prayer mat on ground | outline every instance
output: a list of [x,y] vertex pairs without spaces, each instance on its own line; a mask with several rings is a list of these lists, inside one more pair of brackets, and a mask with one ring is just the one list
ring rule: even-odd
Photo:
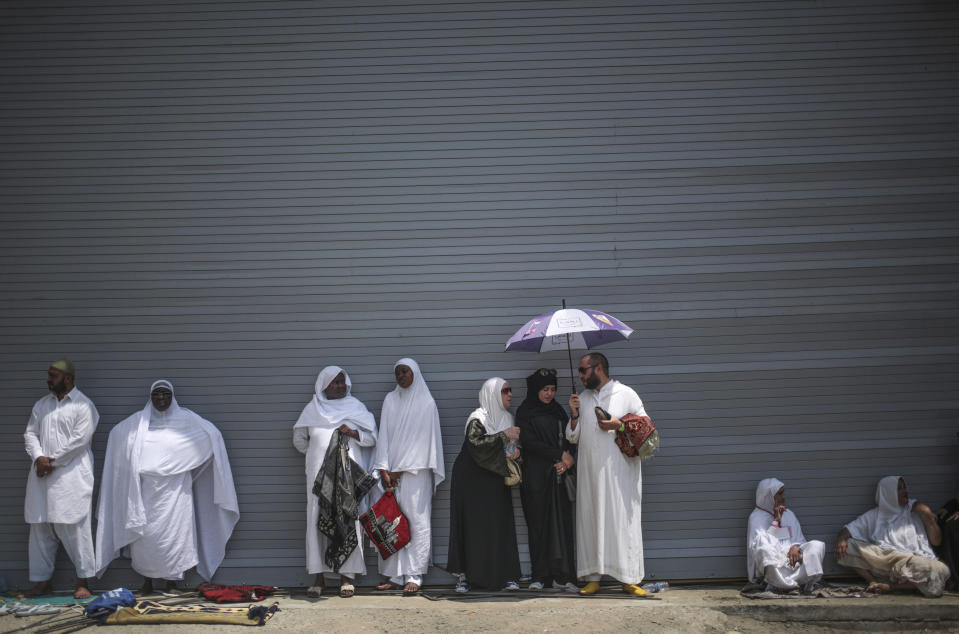
[[123,607],[107,617],[102,623],[106,625],[165,624],[225,624],[251,626],[263,626],[279,609],[277,602],[270,605],[251,605],[247,607],[231,607],[196,605],[191,606],[165,605],[151,601],[140,601],[132,607]]
[[197,586],[196,591],[206,599],[220,603],[245,603],[251,601],[261,601],[278,589],[272,586],[256,585],[224,585],[205,583]]
[[4,597],[0,597],[0,604],[6,603],[7,604],[19,603],[29,605],[48,605],[61,606],[86,605],[99,595],[94,594],[90,597],[85,599],[76,599],[70,594],[48,595],[37,597],[31,597],[17,598],[12,596]]
[[866,585],[841,585],[840,584],[817,584],[811,594],[803,594],[797,589],[787,591],[781,590],[766,589],[765,584],[748,584],[742,588],[740,592],[742,596],[752,599],[803,599],[826,598],[866,598],[879,596],[877,593],[865,593]]

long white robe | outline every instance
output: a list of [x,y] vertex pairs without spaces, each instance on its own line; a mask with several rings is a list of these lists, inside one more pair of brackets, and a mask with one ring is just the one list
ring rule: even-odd
[[90,515],[94,483],[93,458],[90,444],[100,417],[91,400],[78,389],[74,388],[59,400],[51,393],[37,401],[32,410],[24,436],[26,450],[33,463],[40,457],[54,457],[53,472],[41,478],[37,476],[34,464],[30,467],[27,482],[24,511],[25,521],[30,524],[39,523],[73,524],[82,521]]
[[175,400],[168,410],[159,413],[149,402],[143,410],[118,423],[109,435],[98,506],[97,557],[97,575],[102,576],[109,564],[120,555],[131,556],[133,569],[147,578],[180,579],[193,565],[205,580],[210,580],[225,557],[226,545],[239,518],[239,510],[231,469],[222,435],[214,425],[188,409],[179,407]]
[[[337,572],[331,569],[324,561],[324,554],[328,545],[328,538],[319,532],[317,525],[319,511],[318,498],[312,491],[316,477],[321,467],[334,432],[342,423],[359,432],[359,440],[349,438],[348,447],[350,457],[365,469],[369,469],[371,448],[376,444],[376,429],[374,417],[360,401],[349,394],[351,382],[347,373],[337,366],[329,366],[322,370],[316,382],[314,398],[307,404],[293,428],[293,446],[305,456],[306,492],[307,496],[306,559],[307,571],[311,574],[338,572],[351,578],[367,573],[363,551],[364,535],[360,523],[356,521],[357,541],[358,545]],[[322,393],[333,379],[341,372],[345,375],[348,388],[346,398],[330,400]]]
[[570,441],[579,445],[577,462],[576,547],[578,577],[596,580],[605,573],[623,583],[636,584],[644,578],[644,563],[641,524],[642,479],[641,459],[625,457],[615,443],[615,432],[600,430],[593,408],[598,405],[615,417],[621,417],[627,414],[646,415],[642,402],[634,390],[615,380],[611,380],[598,391],[585,389],[580,395],[580,420],[574,431],[569,423],[565,434]]
[[[24,519],[31,526],[29,544],[30,580],[35,582],[48,581],[53,575],[57,550],[61,542],[75,566],[78,578],[88,578],[95,574],[95,556],[91,528],[92,491],[94,486],[93,457],[90,444],[100,417],[92,401],[75,387],[60,400],[51,393],[37,401],[32,409],[24,436],[26,451],[32,461],[28,474],[24,505]],[[40,457],[54,458],[52,472],[41,478],[36,475],[35,461]]]
[[372,469],[377,478],[380,470],[404,472],[394,495],[410,526],[411,542],[386,560],[378,559],[378,571],[397,585],[409,580],[419,585],[431,562],[431,521],[432,497],[435,489],[445,477],[445,470],[438,409],[416,362],[408,358],[400,359],[394,366],[405,365],[413,371],[413,383],[407,388],[396,387],[384,400]]
[[[819,579],[823,574],[822,563],[825,553],[825,544],[818,540],[807,540],[803,534],[797,516],[788,508],[782,515],[778,526],[774,526],[774,495],[785,485],[777,479],[769,478],[759,482],[756,494],[756,507],[749,516],[747,532],[747,574],[752,583],[762,579],[779,589],[792,589]],[[793,566],[788,563],[788,552],[793,545],[799,545],[803,561]]]

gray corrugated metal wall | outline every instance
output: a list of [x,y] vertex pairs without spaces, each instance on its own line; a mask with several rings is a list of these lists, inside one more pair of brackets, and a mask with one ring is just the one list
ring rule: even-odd
[[[501,345],[525,320],[560,303],[605,308],[637,329],[631,343],[608,347],[615,375],[636,387],[663,431],[664,449],[646,468],[644,510],[647,569],[653,576],[679,578],[741,576],[744,525],[757,479],[774,474],[786,481],[807,534],[830,542],[841,523],[868,507],[877,477],[901,472],[931,505],[952,494],[957,478],[957,198],[957,9],[952,2],[445,2],[80,2],[0,4],[2,217],[0,221],[0,415],[4,453],[0,557],[9,580],[23,582],[27,531],[20,512],[26,468],[21,435],[49,360],[66,353],[80,365],[79,385],[99,406],[98,467],[109,428],[144,403],[150,380],[165,376],[177,385],[179,401],[218,423],[230,447],[243,515],[218,580],[304,583],[302,460],[289,443],[292,425],[322,365],[343,364],[353,375],[356,394],[378,413],[396,358],[410,354],[421,362],[441,410],[449,466],[460,446],[463,421],[484,378],[502,374],[515,384],[540,364],[565,367],[565,356],[506,355]],[[435,502],[436,560],[446,560],[448,485]],[[118,566],[103,583],[111,587],[129,578]]]

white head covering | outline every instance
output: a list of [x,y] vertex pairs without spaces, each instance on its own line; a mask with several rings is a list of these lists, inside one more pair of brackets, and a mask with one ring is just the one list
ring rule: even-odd
[[770,514],[774,514],[775,500],[775,495],[780,489],[784,487],[784,483],[775,478],[767,478],[760,481],[756,490],[756,507]]
[[922,521],[911,511],[916,499],[909,499],[904,507],[898,504],[898,482],[902,476],[888,476],[881,479],[877,486],[875,497],[877,507],[868,511],[852,522],[845,526],[853,538],[873,543],[885,549],[890,549],[930,558],[935,558]]
[[413,373],[413,383],[405,389],[398,385],[385,397],[382,410],[375,457],[372,468],[393,471],[412,471],[429,468],[434,473],[434,489],[445,477],[445,471],[439,417],[437,407],[418,365],[412,358],[402,358],[394,364],[394,370],[401,365],[409,367]]
[[[315,393],[313,399],[304,409],[294,427],[309,427],[336,428],[345,423],[356,429],[376,433],[375,419],[363,403],[350,394],[352,385],[349,375],[341,368],[337,366],[327,366],[319,374],[315,384]],[[345,376],[347,388],[346,396],[340,399],[330,399],[326,397],[324,391],[329,385],[341,372]]]
[[[900,506],[898,502],[898,483],[902,476],[888,476],[881,479],[877,485],[875,497],[878,513],[876,524],[870,537],[876,543],[885,548],[892,548],[899,551],[912,552],[920,546],[917,532],[913,524],[911,509],[916,500],[908,499],[906,506]],[[922,537],[926,538],[924,530]]]
[[[167,426],[179,416],[181,409],[176,399],[174,387],[170,381],[161,379],[154,382],[150,388],[150,397],[141,415],[145,420],[151,429]],[[171,405],[164,411],[157,410],[153,404],[152,399],[152,392],[158,388],[164,388],[169,390],[172,395]]]
[[477,419],[482,423],[488,434],[494,434],[513,426],[513,415],[503,406],[501,390],[506,383],[505,379],[495,377],[487,380],[483,385],[479,393],[479,407],[470,414],[467,420],[467,425],[470,420]]

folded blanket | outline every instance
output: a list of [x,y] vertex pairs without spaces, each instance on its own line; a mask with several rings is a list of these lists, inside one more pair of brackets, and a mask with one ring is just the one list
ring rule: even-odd
[[262,626],[279,610],[278,603],[274,603],[270,606],[260,605],[253,605],[246,607],[196,606],[169,606],[150,601],[139,601],[132,607],[122,607],[105,619],[104,624],[110,625],[187,623],[192,624],[225,624],[251,626]]

